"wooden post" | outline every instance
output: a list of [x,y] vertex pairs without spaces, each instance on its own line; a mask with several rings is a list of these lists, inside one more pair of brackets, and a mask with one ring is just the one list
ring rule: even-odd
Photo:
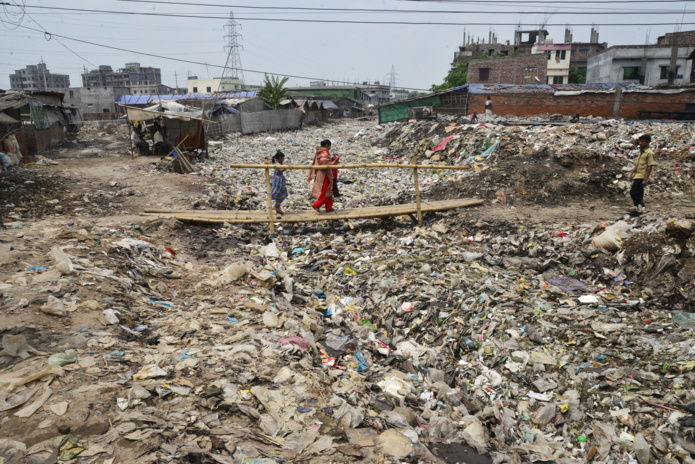
[[132,141],[132,132],[134,129],[134,127],[131,127],[130,121],[126,112],[127,125],[128,129],[128,136],[130,143],[131,155],[131,159],[135,159]]
[[270,175],[270,170],[268,166],[268,162],[266,159],[265,163],[266,167],[265,168],[265,173],[267,193],[267,201],[268,217],[270,229],[270,234],[274,233],[273,211],[272,204],[271,194]]
[[421,208],[420,189],[419,185],[418,172],[417,159],[414,159],[413,162],[414,167],[413,169],[415,186],[416,198],[417,217],[419,226],[422,226],[422,215]]

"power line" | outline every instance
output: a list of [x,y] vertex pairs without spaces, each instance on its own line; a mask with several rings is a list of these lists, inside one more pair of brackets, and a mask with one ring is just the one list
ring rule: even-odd
[[[385,25],[416,25],[449,26],[465,26],[480,25],[480,22],[463,23],[455,22],[431,22],[397,21],[373,21],[351,20],[309,19],[265,18],[245,17],[236,19],[243,21],[289,22],[298,23],[364,24]],[[190,15],[167,13],[133,12],[129,11],[107,10],[94,10],[57,7],[27,6],[27,8],[31,8],[98,13],[166,17],[190,18],[201,19],[227,19],[226,17],[199,15]],[[576,26],[665,26],[681,24],[682,25],[691,25],[695,23],[682,23],[677,20],[675,22],[653,23],[574,23],[569,25]],[[529,24],[517,22],[507,23],[494,23],[486,22],[486,25],[493,26],[536,26],[536,23]],[[563,23],[547,23],[543,26],[566,26],[569,24],[565,22]],[[489,12],[474,12],[482,14],[489,14]],[[551,11],[543,14],[553,14]],[[509,14],[522,14],[520,13],[506,13]]]
[[[99,47],[120,51],[140,55],[158,58],[166,60],[198,65],[211,67],[220,69],[224,69],[224,66],[195,61],[176,58],[161,55],[122,48],[93,42],[61,35],[46,32],[51,36]],[[247,69],[241,69],[241,71],[257,74],[265,74],[288,77],[292,78],[310,80],[329,80],[321,77],[302,76],[268,71],[263,71]],[[20,28],[41,33],[41,30],[22,25],[19,25]],[[404,87],[402,89],[424,91],[429,89]]]
[[[414,13],[421,14],[425,13],[460,14],[468,14],[471,12],[458,10],[445,10],[381,9],[357,8],[336,8],[314,7],[281,7],[261,6],[233,5],[214,3],[202,3],[176,2],[164,0],[114,0],[120,2],[124,2],[144,4],[161,4],[185,6],[206,7],[216,7],[242,9],[263,10],[272,10],[276,11],[281,10],[321,12],[354,12],[377,13]],[[503,0],[475,1],[469,1],[455,2],[464,5],[482,5],[487,6],[491,4],[518,4],[518,1]],[[615,1],[598,2],[584,1],[572,1],[562,2],[563,5],[570,4],[581,4],[592,3],[609,4],[616,3],[620,4],[625,3],[648,3],[653,4],[656,2],[647,0],[643,1],[627,1],[617,0]],[[558,2],[550,1],[537,1],[533,4],[553,4]],[[501,14],[517,14],[519,13],[501,12],[493,12],[487,11],[484,13]],[[671,3],[682,2],[686,2],[691,0],[675,0]],[[553,5],[553,8],[576,8]],[[616,11],[615,14],[625,14],[625,11]],[[672,14],[680,14],[680,10],[674,10]],[[605,9],[598,7],[594,7],[598,9]]]
[[[52,37],[44,27],[35,20],[30,14],[26,12],[26,4],[21,5],[23,6],[15,5],[22,9],[25,15],[31,19],[35,24],[43,30],[46,41],[51,41]],[[83,57],[56,38],[56,41],[62,46],[79,58],[92,66],[96,67],[96,65],[90,62],[90,61]],[[18,23],[16,26],[19,27],[23,27]]]

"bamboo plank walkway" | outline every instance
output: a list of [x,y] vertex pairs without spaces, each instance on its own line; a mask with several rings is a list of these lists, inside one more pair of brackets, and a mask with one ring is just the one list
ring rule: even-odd
[[[273,222],[282,223],[319,222],[330,220],[368,219],[415,214],[419,211],[417,203],[407,204],[368,207],[362,208],[338,209],[329,213],[317,213],[313,210],[288,211],[283,216],[273,212]],[[218,210],[200,210],[182,211],[160,210],[146,210],[141,216],[156,216],[162,218],[172,218],[183,221],[215,223],[269,223],[268,211],[264,210],[245,211],[241,210],[226,211]],[[456,199],[449,200],[426,202],[420,203],[420,212],[442,211],[460,208],[482,205],[484,200],[474,199]]]

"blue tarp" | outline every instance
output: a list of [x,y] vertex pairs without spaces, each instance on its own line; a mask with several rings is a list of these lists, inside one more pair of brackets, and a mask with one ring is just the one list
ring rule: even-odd
[[115,103],[123,105],[145,105],[155,103],[161,100],[175,100],[198,99],[228,99],[232,98],[237,99],[252,98],[257,95],[257,91],[250,91],[246,92],[242,92],[222,94],[203,94],[167,95],[121,95]]

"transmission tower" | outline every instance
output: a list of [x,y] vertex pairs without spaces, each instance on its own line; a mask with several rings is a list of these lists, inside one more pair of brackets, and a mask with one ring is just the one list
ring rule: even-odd
[[227,41],[225,49],[228,53],[227,61],[224,68],[222,77],[241,80],[243,83],[244,77],[240,56],[240,50],[244,48],[240,43],[242,36],[240,32],[241,24],[235,21],[233,11],[230,11],[230,15],[228,23],[224,26],[226,33],[224,37]]
[[395,72],[395,68],[393,64],[392,67],[390,74],[389,72],[389,80],[390,86],[391,88],[395,88],[397,84],[397,78],[398,74],[396,73]]

